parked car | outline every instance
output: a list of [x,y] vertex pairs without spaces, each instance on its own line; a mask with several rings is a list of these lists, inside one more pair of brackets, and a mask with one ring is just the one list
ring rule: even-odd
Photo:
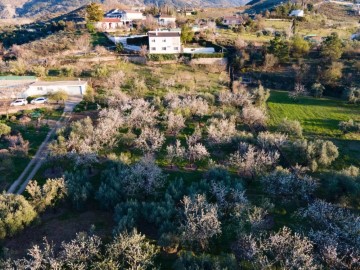
[[48,99],[44,97],[39,97],[37,98],[32,100],[31,103],[32,104],[43,104],[48,102]]
[[23,106],[28,104],[28,101],[25,99],[16,99],[15,101],[11,102],[10,106]]

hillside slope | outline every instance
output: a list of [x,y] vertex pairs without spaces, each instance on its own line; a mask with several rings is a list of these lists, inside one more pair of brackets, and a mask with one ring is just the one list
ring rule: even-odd
[[[77,8],[94,0],[0,0],[0,18],[25,17],[34,17],[49,14],[60,13],[64,13]],[[177,6],[212,7],[225,7],[245,5],[250,0],[100,0],[100,2],[113,4],[115,3],[132,5],[137,4],[144,5],[157,4],[159,5],[167,3]]]
[[269,10],[278,5],[284,2],[286,2],[282,0],[253,0],[249,2],[248,3],[249,7],[248,12],[254,13],[258,13],[264,11],[268,9]]

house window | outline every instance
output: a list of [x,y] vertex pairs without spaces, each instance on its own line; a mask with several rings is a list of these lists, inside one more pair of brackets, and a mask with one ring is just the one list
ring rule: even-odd
[[154,39],[152,39],[151,42],[156,42],[156,40]]
[[165,51],[166,51],[166,47],[162,47],[162,50]]
[[176,51],[180,49],[178,47],[174,47],[174,51],[175,49]]
[[163,42],[166,42],[166,39],[163,39]]
[[153,51],[156,51],[156,47],[151,47],[152,52]]
[[37,87],[38,92],[39,91],[42,91],[43,89],[43,87]]

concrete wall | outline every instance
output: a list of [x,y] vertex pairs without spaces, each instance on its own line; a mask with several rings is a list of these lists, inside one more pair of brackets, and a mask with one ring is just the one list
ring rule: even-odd
[[20,95],[24,98],[26,98],[30,96],[47,95],[51,93],[63,90],[70,96],[77,96],[86,94],[87,85],[76,86],[62,85],[51,85],[47,86],[29,86],[29,88],[24,92]]
[[198,54],[204,53],[203,54],[215,53],[215,49],[211,47],[201,47],[197,48],[183,48],[183,53]]
[[124,19],[129,20],[143,20],[144,18],[144,16],[140,13],[127,13],[129,12],[125,13]]
[[227,58],[201,58],[197,59],[192,59],[190,62],[190,64],[199,65],[218,65],[225,66],[229,63],[228,62]]

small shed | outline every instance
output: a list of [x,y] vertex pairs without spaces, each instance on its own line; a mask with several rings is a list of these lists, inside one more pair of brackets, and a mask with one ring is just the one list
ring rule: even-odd
[[291,17],[304,17],[304,10],[292,10],[289,15]]
[[66,92],[69,96],[82,96],[86,94],[87,87],[87,83],[88,82],[79,80],[77,81],[38,81],[30,85],[29,88],[21,95],[25,98],[32,96],[46,95],[62,90]]

